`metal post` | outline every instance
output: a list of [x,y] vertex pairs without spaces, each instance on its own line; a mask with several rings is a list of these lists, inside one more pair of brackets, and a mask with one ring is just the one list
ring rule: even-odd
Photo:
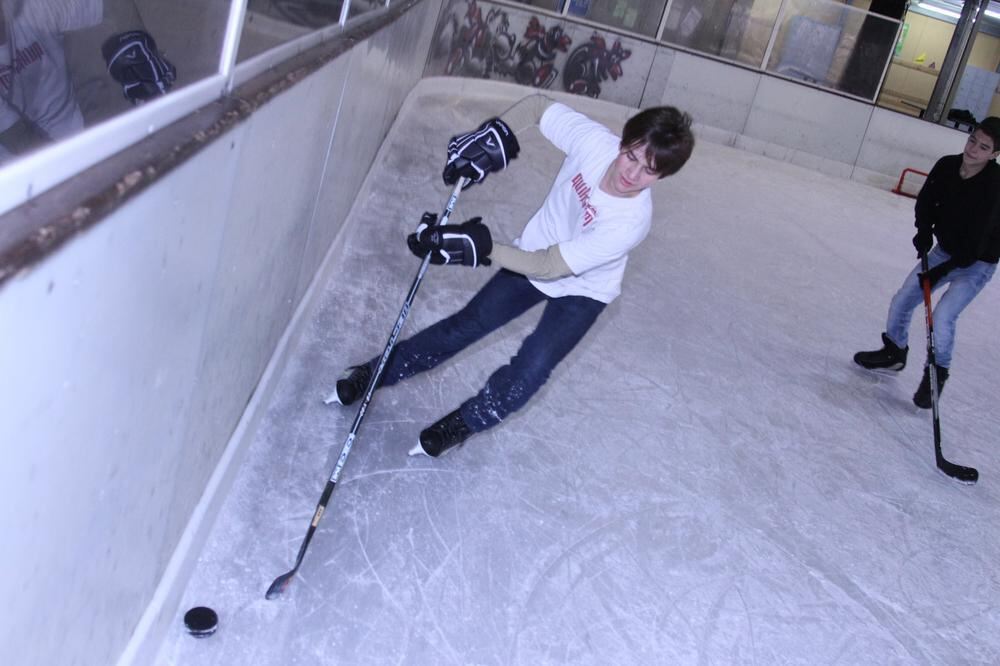
[[233,0],[228,17],[220,56],[219,71],[226,77],[225,90],[228,94],[233,88],[233,72],[237,59],[239,46],[247,10],[248,0]]
[[662,42],[666,24],[674,0],[668,0],[664,9],[656,35],[656,39],[658,42]]
[[772,52],[786,12],[787,0],[782,0],[764,55],[760,66],[762,71],[767,71],[767,66]]
[[895,48],[899,41],[904,24],[902,20],[894,20],[897,24],[896,34],[889,53],[889,57],[887,58],[877,85],[875,89],[874,96],[870,101],[877,102],[894,57]]
[[945,119],[957,89],[974,40],[977,19],[989,0],[965,0],[952,39],[940,68],[938,77],[923,118],[939,124]]

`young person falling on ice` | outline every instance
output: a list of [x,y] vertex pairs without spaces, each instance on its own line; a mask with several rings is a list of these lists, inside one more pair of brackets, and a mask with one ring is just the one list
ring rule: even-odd
[[[915,211],[917,233],[912,240],[919,259],[927,256],[932,288],[949,285],[933,310],[937,386],[939,395],[949,375],[957,322],[961,313],[993,277],[1000,254],[1000,168],[994,160],[1000,153],[1000,118],[991,117],[984,120],[970,136],[962,154],[942,157],[934,166],[918,196]],[[903,370],[908,354],[908,333],[913,311],[924,300],[919,263],[909,274],[890,302],[882,349],[856,353],[854,361],[867,369]],[[931,409],[930,374],[926,362],[922,379],[912,401],[920,408]]]
[[[628,253],[646,237],[651,221],[651,198],[648,188],[660,179],[677,172],[687,162],[694,145],[689,116],[671,107],[650,108],[635,115],[625,125],[622,137],[566,106],[536,95],[518,104],[501,119],[490,119],[474,132],[451,139],[443,180],[452,185],[462,176],[479,183],[491,171],[502,169],[520,148],[509,124],[519,127],[539,122],[542,134],[567,155],[544,202],[512,246],[493,242],[489,229],[477,217],[456,225],[433,226],[435,215],[426,212],[417,232],[408,237],[409,248],[420,258],[430,253],[433,264],[494,265],[500,268],[464,308],[398,344],[383,374],[381,386],[388,386],[433,367],[542,302],[546,303],[541,319],[508,363],[495,371],[476,395],[423,431],[410,454],[436,456],[495,425],[527,403],[549,377],[555,367],[585,335],[607,304],[619,294]],[[349,405],[364,395],[378,358],[352,368],[349,376],[340,380],[328,401]],[[513,119],[527,115],[529,121],[522,126]]]

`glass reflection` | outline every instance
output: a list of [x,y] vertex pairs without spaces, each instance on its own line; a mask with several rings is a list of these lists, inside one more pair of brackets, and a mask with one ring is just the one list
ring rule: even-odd
[[228,0],[168,2],[151,0],[0,0],[0,163],[81,131],[81,130],[216,71],[229,4]]
[[349,9],[348,19],[355,18],[353,17],[379,9],[385,7],[385,0],[352,0]]
[[699,0],[674,0],[665,22],[662,39],[667,42],[756,67],[761,67],[782,0],[718,0],[714,2],[703,2]]
[[898,23],[889,19],[829,0],[789,0],[767,67],[769,71],[811,83],[871,99],[875,96],[879,82],[893,46]]
[[958,88],[952,101],[952,105],[945,118],[945,122],[954,127],[970,131],[975,124],[990,116],[1000,116],[1000,38],[982,31],[982,26],[974,38],[965,69],[961,73]]
[[897,34],[902,35],[899,22],[905,13],[905,3],[891,0],[874,0],[870,5],[868,15],[864,19],[851,50],[839,88],[844,92],[870,99],[876,96],[887,63],[890,59],[896,43]]
[[568,14],[582,17],[610,26],[649,36],[655,36],[667,0],[569,0]]
[[[535,7],[552,11],[561,11],[563,2],[563,0],[514,0],[517,2]],[[570,2],[577,3],[582,2],[579,0],[570,0]],[[581,0],[585,3],[589,0]]]
[[319,29],[339,23],[343,0],[249,0],[241,38],[237,61],[242,61],[282,44]]
[[[926,15],[909,11],[893,53],[892,62],[879,96],[878,105],[917,117],[923,117],[926,111],[949,46],[955,35],[955,22],[940,15]],[[982,41],[977,36],[976,43],[968,61],[971,65],[982,61],[984,68],[996,71],[1000,61],[979,57],[986,54],[979,51],[979,45],[996,44],[996,38],[986,36]],[[967,108],[963,103],[958,109]]]

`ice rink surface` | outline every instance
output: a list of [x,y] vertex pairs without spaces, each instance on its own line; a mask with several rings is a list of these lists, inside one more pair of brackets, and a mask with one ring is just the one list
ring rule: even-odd
[[[995,664],[1000,662],[1000,530],[996,529],[1000,467],[997,460],[1000,287],[991,284],[963,315],[941,415],[945,456],[980,469],[980,484],[966,487],[935,471],[931,414],[911,405],[925,355],[922,309],[912,319],[910,365],[897,376],[868,374],[852,365],[854,351],[879,347],[889,299],[914,262],[912,200],[702,140],[684,171],[654,186],[654,229],[630,258],[622,293],[527,408],[440,459],[406,457],[420,430],[463,402],[512,354],[541,311],[534,310],[443,367],[376,394],[341,478],[297,576],[279,600],[263,597],[273,578],[290,569],[356,412],[321,402],[345,367],[381,352],[418,265],[403,241],[424,210],[441,211],[449,190],[439,178],[447,139],[508,107],[515,99],[505,87],[494,96],[428,96],[403,109],[350,215],[318,300],[197,564],[171,631],[155,663],[159,666],[365,664]],[[523,152],[510,168],[462,194],[454,221],[481,214],[500,241],[513,239],[544,197],[563,156],[533,129],[519,133]],[[492,268],[431,267],[412,310],[404,336],[459,308],[492,273]],[[192,605],[211,605],[221,616],[217,634],[200,640],[185,634],[180,616]],[[595,118],[619,129],[628,111],[608,105]]]

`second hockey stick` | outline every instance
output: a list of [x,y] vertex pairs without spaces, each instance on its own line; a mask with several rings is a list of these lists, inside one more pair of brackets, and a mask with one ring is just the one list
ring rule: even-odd
[[927,358],[931,396],[936,465],[938,469],[948,476],[966,484],[975,484],[978,480],[978,471],[974,468],[955,464],[945,459],[942,452],[939,413],[939,397],[935,351],[931,295],[931,282],[927,274],[929,269],[928,259],[926,253],[922,258],[922,273],[920,277],[923,289],[926,318],[927,342]]

